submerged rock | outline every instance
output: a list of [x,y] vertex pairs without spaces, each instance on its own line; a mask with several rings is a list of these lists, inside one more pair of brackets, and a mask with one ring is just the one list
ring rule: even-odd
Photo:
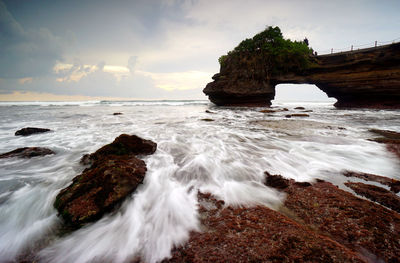
[[342,174],[347,177],[354,177],[362,179],[368,181],[372,181],[377,182],[384,185],[389,186],[391,191],[397,194],[400,190],[400,181],[398,180],[382,176],[372,174],[355,172],[347,171],[346,171]]
[[124,114],[120,112],[116,112],[112,114],[115,116],[118,115],[122,115]]
[[122,134],[115,139],[113,143],[104,146],[92,154],[88,155],[82,159],[84,163],[92,165],[73,179],[72,184],[60,191],[55,200],[54,206],[65,221],[72,226],[79,227],[86,223],[99,219],[105,213],[110,211],[136,189],[143,181],[147,169],[145,162],[137,158],[135,154],[152,154],[156,149],[156,143],[133,135]]
[[9,158],[13,157],[24,158],[30,158],[38,156],[43,156],[51,154],[55,154],[56,153],[47,148],[39,147],[22,147],[24,148],[19,148],[12,151],[6,153],[0,154],[0,158]]
[[15,132],[15,136],[28,136],[33,134],[42,133],[48,132],[52,130],[44,128],[27,127],[19,130]]
[[204,118],[200,120],[208,122],[210,122],[214,121],[214,119],[206,118]]
[[300,110],[305,110],[305,108],[303,107],[296,107],[293,109]]

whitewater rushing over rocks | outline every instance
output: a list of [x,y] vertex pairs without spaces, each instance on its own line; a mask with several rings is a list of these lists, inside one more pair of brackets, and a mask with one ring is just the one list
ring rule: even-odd
[[[140,258],[145,262],[157,262],[171,255],[171,249],[187,242],[191,231],[200,231],[202,227],[199,220],[197,191],[211,193],[226,204],[238,207],[251,207],[259,204],[276,210],[285,201],[286,194],[264,184],[266,171],[302,182],[312,182],[319,178],[335,184],[344,190],[352,192],[345,184],[347,178],[341,174],[346,170],[376,174],[400,180],[400,163],[398,157],[386,150],[385,145],[369,140],[375,136],[367,130],[374,128],[400,132],[400,110],[337,110],[329,103],[274,103],[276,109],[288,108],[288,111],[260,112],[263,108],[216,107],[204,101],[94,102],[67,103],[0,103],[0,154],[24,147],[47,147],[57,154],[35,157],[30,159],[18,158],[0,159],[0,262],[14,261],[34,258],[39,262],[131,262]],[[67,231],[52,204],[60,190],[68,186],[73,178],[85,169],[79,162],[84,154],[91,153],[111,142],[122,133],[135,135],[157,142],[157,151],[152,155],[142,157],[148,168],[143,182],[132,195],[125,200],[119,209],[75,231]],[[25,127],[51,128],[52,132],[23,137],[14,135],[15,131]],[[295,117],[303,112],[298,106],[304,107],[309,117]],[[124,113],[120,115],[112,115],[116,112]]]

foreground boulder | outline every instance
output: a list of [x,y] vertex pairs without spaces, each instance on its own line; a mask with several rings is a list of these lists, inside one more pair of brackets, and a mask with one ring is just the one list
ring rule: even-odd
[[22,147],[24,148],[19,148],[9,152],[2,154],[0,154],[0,158],[9,158],[13,157],[24,158],[30,158],[38,156],[43,156],[51,154],[56,154],[51,150],[46,148],[40,147]]
[[122,134],[116,138],[113,142],[102,147],[95,152],[95,153],[84,155],[81,160],[81,163],[86,165],[91,163],[104,157],[110,155],[116,155],[120,156],[125,155],[144,155],[153,154],[156,150],[157,144],[149,140],[145,140],[135,135]]
[[50,129],[42,128],[28,127],[19,130],[15,132],[15,136],[28,136],[34,134],[43,133],[51,131]]
[[149,154],[154,152],[156,148],[156,143],[142,139],[136,136],[123,134],[116,138],[113,143],[106,145],[86,158],[90,162],[91,166],[73,179],[72,184],[60,191],[55,200],[54,206],[65,221],[65,222],[74,227],[79,227],[87,223],[98,219],[105,213],[110,211],[130,194],[136,190],[138,186],[142,183],[147,169],[145,162],[137,158],[134,154]]

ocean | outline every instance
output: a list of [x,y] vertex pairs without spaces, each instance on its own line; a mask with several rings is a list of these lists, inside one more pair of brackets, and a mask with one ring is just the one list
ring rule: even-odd
[[[0,263],[34,257],[40,262],[129,262],[140,256],[145,262],[157,262],[169,256],[172,248],[184,243],[188,239],[190,231],[201,231],[198,215],[197,191],[209,192],[233,206],[246,206],[263,205],[276,209],[285,199],[283,194],[264,185],[264,171],[301,181],[311,182],[317,179],[327,180],[348,191],[353,191],[342,184],[347,180],[341,173],[346,170],[370,173],[400,179],[400,161],[381,144],[368,140],[377,136],[368,131],[372,128],[385,129],[400,132],[400,110],[382,110],[362,109],[342,110],[334,108],[331,102],[273,102],[273,109],[289,109],[272,113],[261,113],[262,108],[217,107],[207,101],[88,101],[84,102],[0,102],[0,154],[22,147],[37,146],[50,148],[57,154],[28,159],[10,158],[0,160]],[[157,143],[158,147],[155,154],[143,157],[148,169],[144,182],[131,196],[126,199],[118,210],[106,215],[100,220],[73,232],[63,231],[62,222],[52,204],[59,191],[70,184],[71,180],[86,168],[78,163],[83,154],[94,152],[123,133],[134,134]],[[25,127],[50,128],[51,132],[24,137],[14,135],[15,131]],[[285,117],[295,113],[308,114],[309,117]],[[123,115],[112,115],[119,111]],[[300,106],[306,109],[294,109]]]

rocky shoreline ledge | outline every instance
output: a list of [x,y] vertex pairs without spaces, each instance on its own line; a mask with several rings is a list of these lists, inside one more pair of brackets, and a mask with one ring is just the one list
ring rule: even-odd
[[[192,233],[188,242],[181,247],[173,249],[172,258],[163,262],[400,262],[400,214],[374,202],[357,197],[346,191],[342,190],[330,183],[320,180],[312,184],[295,182],[278,175],[271,175],[266,171],[266,185],[276,188],[288,195],[283,206],[278,212],[263,206],[249,207],[225,207],[223,200],[218,200],[210,194],[198,193],[199,205],[199,210],[204,231],[200,233]],[[395,200],[399,206],[399,198],[392,192],[386,194]]]

